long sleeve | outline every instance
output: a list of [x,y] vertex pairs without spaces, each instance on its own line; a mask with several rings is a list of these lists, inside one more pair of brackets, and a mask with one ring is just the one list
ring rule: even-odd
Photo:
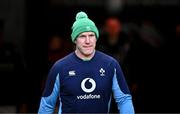
[[[51,80],[55,78],[48,78],[47,82],[45,89],[45,92],[44,92],[40,102],[40,106],[38,112],[38,114],[53,114],[56,104],[57,99],[59,95],[60,87],[59,79],[59,75],[58,73],[55,79],[56,80],[54,81]],[[54,82],[54,85],[53,87],[48,87],[52,85],[49,83],[48,82],[52,82],[51,83]],[[59,112],[61,112],[60,109]]]
[[[119,78],[119,76],[118,74],[117,76],[116,70],[115,68],[114,72],[113,83],[112,88],[114,97],[116,102],[118,106],[118,108],[120,112],[120,114],[132,114],[136,113],[134,111],[133,103],[132,102],[132,98],[129,92],[128,94],[128,91],[130,90],[121,90],[124,89],[128,89],[127,86],[126,81],[125,83],[124,77]],[[119,86],[124,85],[121,87]],[[120,84],[118,83],[119,81],[120,83]],[[122,74],[121,76],[123,76]],[[116,77],[118,76],[118,78]]]

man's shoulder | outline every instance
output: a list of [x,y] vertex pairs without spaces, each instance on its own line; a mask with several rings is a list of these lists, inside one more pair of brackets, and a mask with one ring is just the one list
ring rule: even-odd
[[111,56],[101,51],[96,51],[97,53],[97,57],[98,55],[100,59],[101,57],[101,60],[112,62],[116,62],[115,58],[114,58]]
[[65,65],[71,62],[72,61],[74,52],[71,52],[71,53],[60,59],[55,62],[55,65]]

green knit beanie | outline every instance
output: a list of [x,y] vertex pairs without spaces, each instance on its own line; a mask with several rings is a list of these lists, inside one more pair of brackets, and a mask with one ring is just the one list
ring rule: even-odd
[[80,34],[84,32],[90,32],[90,31],[95,33],[97,40],[99,37],[99,33],[97,28],[94,22],[88,18],[87,14],[86,13],[81,11],[82,12],[78,12],[76,15],[76,20],[73,24],[72,28],[72,32],[71,36],[72,42],[74,42],[78,36]]

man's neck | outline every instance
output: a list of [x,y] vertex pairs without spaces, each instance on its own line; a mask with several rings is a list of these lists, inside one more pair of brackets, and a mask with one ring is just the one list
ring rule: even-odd
[[83,55],[77,50],[75,50],[75,54],[76,54],[78,58],[82,59],[84,61],[88,61],[92,59],[93,58],[95,54],[95,49],[92,54],[88,56]]

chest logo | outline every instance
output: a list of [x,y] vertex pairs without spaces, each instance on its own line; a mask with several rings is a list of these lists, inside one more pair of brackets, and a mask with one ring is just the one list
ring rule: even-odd
[[[96,87],[96,82],[91,78],[87,78],[83,79],[83,81],[81,83],[81,87],[84,92],[89,93],[94,91]],[[89,85],[90,85],[90,87],[86,87]]]
[[76,75],[75,71],[69,71],[69,76],[75,76]]
[[105,76],[105,71],[102,67],[99,71],[100,72],[100,76]]

